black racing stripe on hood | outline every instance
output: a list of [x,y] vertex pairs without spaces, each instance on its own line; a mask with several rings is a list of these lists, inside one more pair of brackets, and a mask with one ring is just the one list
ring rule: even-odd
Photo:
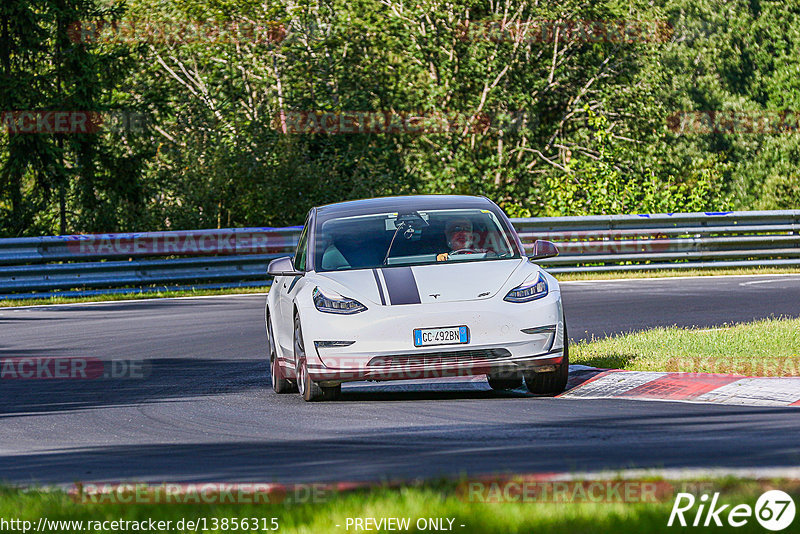
[[386,304],[383,290],[377,269],[373,269],[373,272],[376,283],[378,290],[382,306]]
[[420,297],[414,276],[411,267],[394,267],[382,269],[382,271],[391,305],[413,304],[417,304],[421,303]]

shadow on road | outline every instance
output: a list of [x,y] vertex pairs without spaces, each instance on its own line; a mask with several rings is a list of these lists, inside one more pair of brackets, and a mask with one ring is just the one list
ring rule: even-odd
[[[731,407],[700,407],[665,403],[651,404],[650,414],[630,401],[599,401],[579,403],[550,399],[538,415],[519,410],[519,424],[487,421],[429,426],[389,428],[382,432],[351,429],[318,437],[308,429],[287,440],[285,424],[275,420],[261,423],[282,426],[276,437],[206,443],[176,443],[100,446],[23,454],[4,459],[0,472],[0,479],[16,483],[34,481],[65,484],[77,481],[144,481],[148,482],[213,481],[304,482],[364,480],[395,478],[451,476],[512,472],[561,472],[627,468],[738,467],[772,467],[795,465],[800,454],[800,423],[792,410]],[[320,405],[319,416],[348,410],[346,402]],[[766,436],[763,427],[766,421],[781,431]]]
[[[270,387],[267,361],[179,358],[146,359],[147,376],[139,378],[51,379],[3,379],[0,401],[0,420],[6,417],[48,414],[84,409],[95,409],[112,406],[137,405],[174,399],[234,393],[250,389]],[[29,356],[46,357],[40,348]]]

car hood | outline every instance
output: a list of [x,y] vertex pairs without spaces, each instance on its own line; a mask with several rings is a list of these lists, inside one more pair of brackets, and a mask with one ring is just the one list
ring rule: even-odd
[[526,259],[511,259],[457,263],[449,263],[445,265],[398,266],[375,269],[363,269],[347,271],[337,271],[317,273],[320,278],[332,281],[331,288],[348,297],[369,299],[376,304],[391,305],[465,301],[491,298],[501,290],[511,277],[522,265],[529,264]]

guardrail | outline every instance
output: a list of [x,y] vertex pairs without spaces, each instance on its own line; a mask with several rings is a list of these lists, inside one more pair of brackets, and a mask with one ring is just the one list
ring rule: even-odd
[[[275,257],[293,253],[301,227],[283,228],[252,228],[0,239],[0,298],[23,298],[48,295],[66,291],[71,295],[114,292],[147,291],[193,287],[213,288],[269,285],[266,266]],[[513,219],[513,223],[528,250],[536,239],[556,241],[561,254],[540,262],[551,273],[761,266],[800,266],[800,210],[784,211],[692,213]]]
[[69,294],[76,295],[131,291],[127,287],[147,287],[150,291],[194,287],[212,288],[258,286],[268,285],[265,266],[276,257],[293,253],[302,227],[283,228],[253,228],[82,235],[0,239],[0,298],[24,298],[53,295],[57,291],[73,290]]
[[536,239],[547,239],[558,243],[560,256],[545,260],[540,263],[553,273],[671,269],[768,266],[800,266],[800,210],[779,211],[682,213],[643,215],[625,215],[515,219],[514,225],[526,247]]

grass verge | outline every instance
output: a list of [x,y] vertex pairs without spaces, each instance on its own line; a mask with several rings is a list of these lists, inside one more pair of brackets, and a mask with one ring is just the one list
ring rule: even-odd
[[[121,293],[106,295],[84,296],[80,297],[60,296],[37,299],[6,299],[0,300],[0,308],[8,307],[57,304],[149,299],[251,293],[266,293],[269,289],[269,285],[264,287],[219,289],[203,289],[159,291],[147,293]],[[740,268],[738,269],[698,269],[676,270],[642,271],[629,271],[613,273],[572,273],[556,274],[557,279],[564,282],[573,281],[658,278],[668,278],[694,276],[753,275],[792,274],[800,274],[800,269],[794,268]]]
[[777,318],[710,329],[668,327],[660,328],[613,337],[576,343],[570,346],[570,358],[572,363],[604,368],[614,368],[630,370],[735,374],[750,376],[800,376],[800,319]]
[[716,276],[794,274],[800,273],[800,268],[792,267],[769,267],[763,268],[751,267],[749,268],[707,269],[677,269],[646,271],[624,271],[608,273],[602,272],[590,273],[566,273],[553,275],[560,281],[581,281],[627,279],[654,278],[668,278],[698,276]]
[[8,299],[0,300],[0,308],[7,307],[77,303],[118,301],[125,300],[137,300],[159,298],[189,297],[234,294],[268,293],[269,286],[262,287],[245,287],[225,289],[201,289],[157,291],[149,293],[123,293],[107,294],[79,297],[59,296],[37,299]]
[[[235,504],[152,504],[80,503],[62,491],[45,492],[0,488],[0,519],[29,521],[34,532],[41,517],[51,521],[82,521],[81,527],[46,523],[46,532],[100,532],[87,522],[120,520],[131,521],[155,520],[170,521],[160,532],[183,532],[196,530],[206,532],[266,531],[272,528],[272,518],[276,518],[279,532],[292,533],[354,532],[353,526],[346,528],[348,518],[408,518],[410,527],[398,530],[410,532],[418,531],[417,522],[420,518],[442,518],[446,527],[452,519],[452,531],[467,533],[558,533],[569,532],[592,533],[643,533],[672,532],[676,529],[667,525],[677,492],[688,491],[698,497],[696,506],[685,514],[690,525],[697,513],[700,494],[720,493],[718,505],[729,504],[728,511],[735,505],[746,504],[753,508],[760,494],[769,489],[782,489],[800,503],[800,486],[797,481],[785,480],[760,481],[735,479],[692,481],[660,481],[651,478],[669,489],[647,503],[623,497],[609,500],[602,491],[600,500],[586,492],[581,499],[575,484],[563,494],[564,499],[542,498],[543,493],[514,493],[514,502],[474,502],[457,482],[442,482],[391,488],[377,488],[330,495],[313,503]],[[765,532],[752,515],[744,526],[732,529],[726,522],[727,511],[719,517],[725,526],[713,529],[719,532]],[[181,519],[195,521],[205,519],[206,529],[176,528]],[[255,518],[260,528],[234,528],[232,518],[238,523],[247,518],[249,527]],[[9,532],[23,532],[21,528],[4,528]],[[102,530],[102,532],[120,532],[120,528]]]

